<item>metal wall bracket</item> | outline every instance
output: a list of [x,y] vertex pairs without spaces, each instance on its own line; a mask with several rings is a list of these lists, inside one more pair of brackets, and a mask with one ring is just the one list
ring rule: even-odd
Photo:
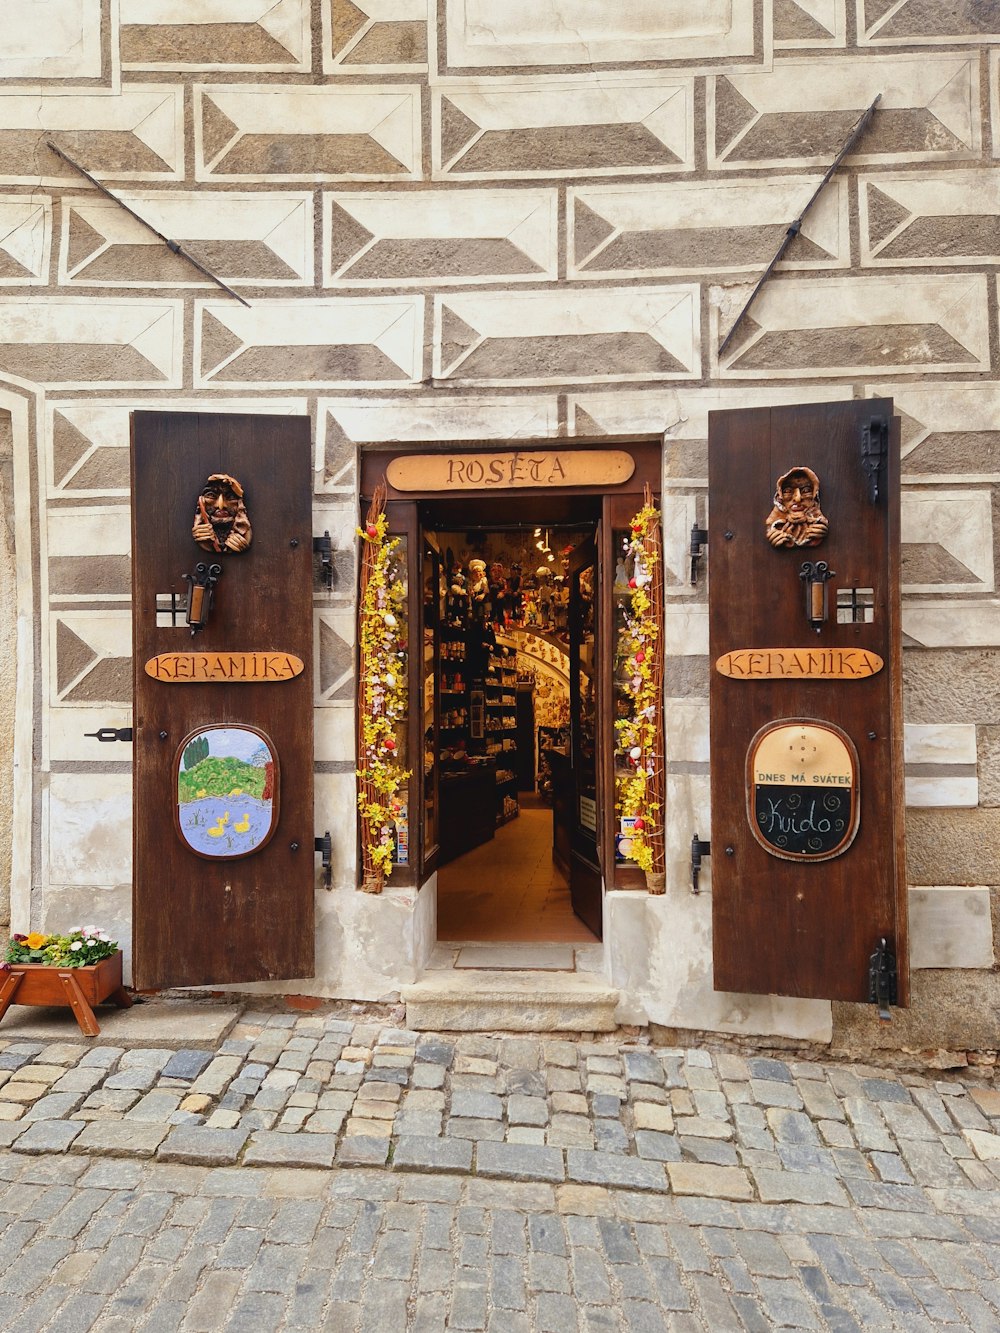
[[695,896],[700,894],[699,881],[702,859],[711,855],[711,841],[700,840],[696,832],[691,841],[691,870],[692,892]]
[[316,852],[321,854],[323,874],[324,888],[329,892],[332,888],[332,839],[328,829],[322,837],[316,837],[314,841],[314,848]]
[[320,555],[321,575],[327,590],[332,590],[333,580],[332,545],[330,534],[327,529],[322,536],[313,538],[313,552]]
[[55,144],[47,139],[46,146],[99,190],[103,194],[117,204],[133,218],[163,242],[172,253],[181,257],[230,296],[249,309],[250,304],[204,264],[186,251],[182,245],[162,233],[121,198]]
[[897,1004],[898,978],[895,953],[888,946],[887,937],[879,937],[877,945],[869,960],[868,1002],[878,1006],[878,1014],[881,1021],[887,1022],[891,1020],[889,1006]]
[[888,455],[888,438],[889,430],[888,421],[883,417],[873,417],[862,428],[861,453],[861,465],[868,481],[869,499],[872,504],[876,504],[879,498],[884,466]]
[[699,563],[703,554],[703,549],[708,542],[708,529],[698,526],[697,522],[692,526],[690,538],[690,583],[693,587],[697,581]]
[[133,742],[133,727],[120,728],[104,727],[93,733],[83,733],[86,738],[95,738],[100,742]]
[[882,95],[880,92],[855,125],[846,141],[819,183],[799,216],[788,227],[778,249],[744,305],[719,348],[718,355],[720,359],[759,293],[784,255],[788,247],[800,231],[804,219],[825,187],[836,172],[842,162],[856,147],[872,119]]

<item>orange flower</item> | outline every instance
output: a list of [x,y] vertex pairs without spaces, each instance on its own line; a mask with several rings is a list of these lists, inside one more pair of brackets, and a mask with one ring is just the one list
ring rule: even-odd
[[25,941],[25,946],[32,950],[38,950],[45,946],[49,941],[49,936],[38,932],[31,932],[27,937]]

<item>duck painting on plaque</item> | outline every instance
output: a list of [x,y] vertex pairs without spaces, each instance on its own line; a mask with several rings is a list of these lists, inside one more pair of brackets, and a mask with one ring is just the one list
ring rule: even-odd
[[278,817],[278,761],[273,743],[261,732],[252,727],[228,724],[205,727],[189,735],[180,745],[176,759],[176,791],[175,826],[182,841],[198,856],[218,860],[237,859],[258,851],[271,839]]

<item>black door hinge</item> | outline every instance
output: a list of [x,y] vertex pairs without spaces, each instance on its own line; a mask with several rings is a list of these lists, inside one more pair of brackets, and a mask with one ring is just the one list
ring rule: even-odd
[[884,417],[874,417],[862,426],[861,451],[861,465],[868,481],[869,499],[872,504],[876,504],[879,500],[881,484],[888,452],[889,423]]
[[702,858],[711,856],[711,841],[700,840],[696,832],[691,841],[691,871],[692,893],[696,895],[700,894],[699,881],[702,865]]
[[322,855],[322,864],[324,888],[329,891],[332,887],[332,841],[330,832],[326,830],[322,837],[316,837],[314,841],[314,850]]
[[897,1005],[898,978],[895,954],[890,948],[886,937],[881,936],[869,960],[868,985],[868,1002],[877,1005],[879,1019],[886,1022],[891,1020],[889,1005]]
[[93,733],[84,733],[85,737],[95,738],[100,742],[133,742],[133,727],[120,728],[104,727]]
[[690,541],[690,583],[693,587],[697,581],[699,563],[703,554],[703,548],[708,542],[708,529],[699,526],[696,521],[691,530]]
[[322,536],[313,538],[313,552],[320,556],[321,576],[327,589],[332,591],[333,579],[332,544],[330,533],[327,529]]

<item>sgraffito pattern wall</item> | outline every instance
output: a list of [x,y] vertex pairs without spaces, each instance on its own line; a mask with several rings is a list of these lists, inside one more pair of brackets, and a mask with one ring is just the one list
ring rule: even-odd
[[[317,595],[317,827],[335,826],[352,798],[354,533],[357,450],[385,441],[534,439],[662,431],[670,626],[671,890],[661,914],[664,936],[706,942],[706,923],[686,895],[686,849],[695,827],[708,828],[706,583],[687,583],[686,534],[703,511],[709,409],[892,394],[902,417],[909,840],[915,939],[923,966],[971,967],[981,986],[992,985],[991,899],[1000,861],[1000,607],[996,587],[997,486],[1000,481],[1000,352],[997,329],[1000,199],[1000,9],[914,0],[635,0],[629,5],[552,0],[174,0],[6,0],[0,62],[0,387],[27,410],[20,445],[19,590],[33,608],[34,788],[21,772],[19,800],[32,806],[34,840],[15,857],[13,910],[18,927],[56,925],[93,913],[128,936],[130,760],[84,734],[129,720],[128,414],[134,407],[308,413],[316,425],[316,530],[330,529],[337,549],[334,593]],[[825,192],[726,355],[716,350],[751,286],[857,119],[878,92],[881,106],[866,140]],[[50,141],[78,159],[163,233],[180,241],[250,302],[240,306],[84,181],[47,146]],[[334,852],[339,889],[353,885],[353,837],[344,834]],[[330,935],[326,976],[335,989],[338,940]]]

